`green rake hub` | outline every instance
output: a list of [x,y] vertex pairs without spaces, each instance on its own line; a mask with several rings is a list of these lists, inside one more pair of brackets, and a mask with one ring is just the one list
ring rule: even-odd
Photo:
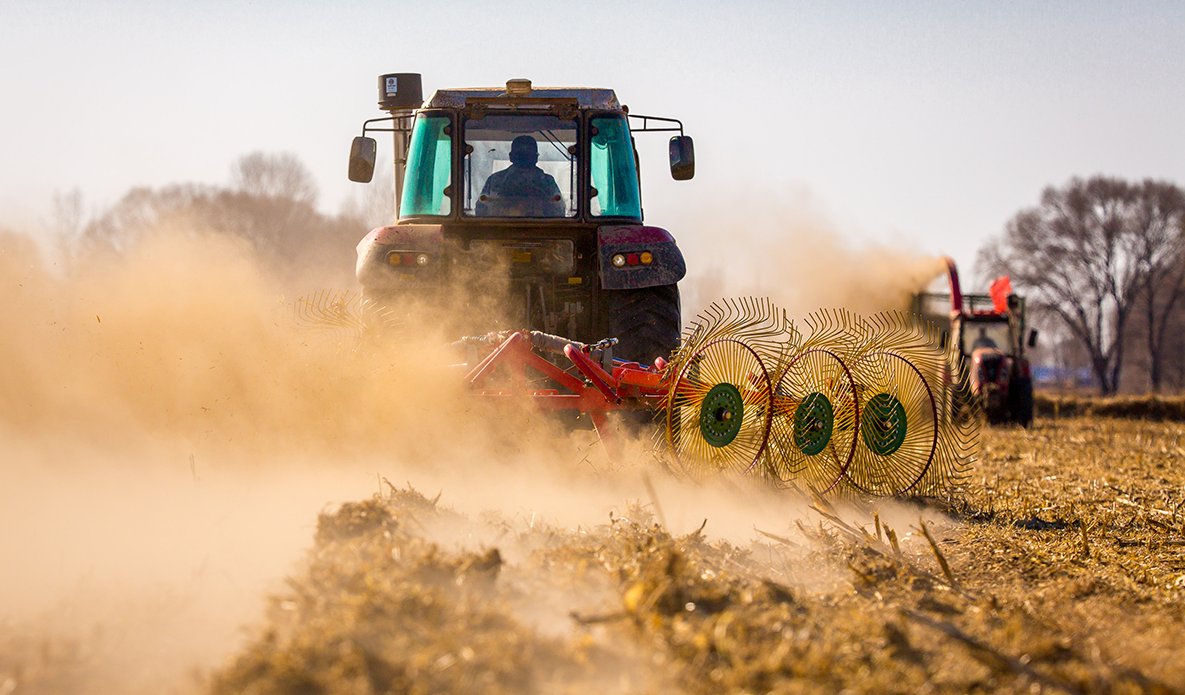
[[826,395],[815,392],[808,395],[795,410],[793,439],[796,447],[806,456],[815,456],[822,452],[830,441],[834,425],[834,415],[832,406]]
[[740,390],[734,385],[727,383],[721,383],[712,387],[703,400],[700,415],[700,430],[705,441],[710,445],[717,448],[725,447],[732,443],[740,431],[743,419],[744,405]]
[[896,452],[903,444],[907,434],[907,422],[905,408],[896,397],[886,393],[878,393],[865,405],[861,420],[861,427],[864,444],[874,453],[881,456],[889,456]]

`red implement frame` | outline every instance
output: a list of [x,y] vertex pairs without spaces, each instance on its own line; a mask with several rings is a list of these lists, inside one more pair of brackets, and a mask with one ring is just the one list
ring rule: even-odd
[[[591,346],[565,341],[535,332],[513,332],[468,373],[465,381],[484,397],[528,397],[543,410],[578,410],[588,414],[602,442],[612,457],[617,458],[618,447],[607,421],[606,412],[619,410],[659,409],[669,394],[659,365],[647,368],[636,362],[613,361],[610,373],[590,356]],[[561,369],[534,351],[537,344],[561,349],[576,369],[577,375]],[[556,383],[563,389],[531,389],[528,368]],[[507,368],[498,376],[508,376],[508,382],[491,384],[496,370],[503,366]]]

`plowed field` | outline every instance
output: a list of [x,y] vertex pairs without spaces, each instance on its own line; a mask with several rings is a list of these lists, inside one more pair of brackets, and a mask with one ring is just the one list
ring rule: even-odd
[[[217,693],[644,692],[728,693],[787,692],[1173,692],[1185,687],[1185,514],[1185,426],[1080,418],[1039,421],[1033,430],[989,429],[974,473],[944,499],[834,502],[786,497],[781,526],[754,528],[747,543],[713,534],[713,508],[704,508],[702,530],[672,534],[662,523],[663,496],[625,503],[595,525],[567,527],[503,510],[468,517],[450,509],[448,489],[432,501],[413,489],[387,485],[382,494],[321,514],[308,560],[277,596],[250,643],[207,684]],[[733,494],[771,504],[765,493],[735,489]]]

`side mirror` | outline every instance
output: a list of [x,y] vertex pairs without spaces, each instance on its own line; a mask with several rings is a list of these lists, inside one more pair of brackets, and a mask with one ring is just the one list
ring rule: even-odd
[[673,179],[682,181],[691,179],[694,175],[694,151],[692,137],[680,135],[671,138],[669,147],[670,157],[670,168]]
[[376,159],[376,141],[368,137],[355,137],[352,142],[349,160],[348,176],[350,181],[361,183],[368,183],[372,180]]
[[1037,343],[1038,332],[1036,329],[1032,329],[1029,334],[1027,342],[1027,346],[1030,348],[1034,348]]

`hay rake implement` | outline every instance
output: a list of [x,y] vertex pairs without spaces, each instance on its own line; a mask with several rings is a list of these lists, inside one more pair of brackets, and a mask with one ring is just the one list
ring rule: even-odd
[[757,476],[775,486],[804,485],[816,490],[885,496],[938,491],[965,473],[977,452],[979,417],[952,408],[960,380],[961,360],[938,349],[931,331],[912,316],[891,311],[863,319],[842,311],[822,311],[805,319],[806,335],[768,300],[744,299],[718,302],[692,321],[672,358],[647,365],[612,358],[613,339],[590,345],[535,331],[502,333],[461,340],[473,356],[465,381],[477,396],[490,399],[524,398],[548,411],[579,411],[588,414],[611,458],[621,451],[607,414],[617,411],[650,411],[659,425],[658,450],[670,468],[698,481],[722,474]]

